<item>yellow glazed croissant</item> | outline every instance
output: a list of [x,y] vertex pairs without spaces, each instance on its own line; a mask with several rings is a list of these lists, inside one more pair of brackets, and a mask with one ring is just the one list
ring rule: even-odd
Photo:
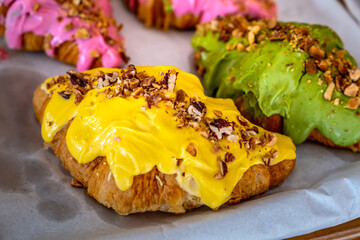
[[176,213],[183,213],[187,210],[206,205],[213,209],[218,209],[223,203],[232,204],[264,192],[271,188],[279,185],[291,172],[295,164],[295,147],[288,137],[266,131],[250,123],[242,117],[230,99],[216,99],[205,96],[199,79],[192,75],[170,66],[147,67],[136,67],[131,65],[126,69],[108,69],[102,68],[80,73],[71,70],[66,75],[50,78],[40,85],[35,92],[33,100],[35,114],[41,123],[43,139],[50,145],[65,167],[83,186],[87,187],[88,194],[104,205],[113,209],[123,215],[148,211],[160,211]]

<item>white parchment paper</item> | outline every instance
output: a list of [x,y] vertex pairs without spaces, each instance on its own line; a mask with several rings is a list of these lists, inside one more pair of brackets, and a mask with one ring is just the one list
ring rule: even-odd
[[[289,237],[332,226],[360,217],[360,154],[344,150],[334,150],[315,143],[307,142],[297,147],[297,164],[294,171],[281,186],[251,200],[237,205],[225,207],[216,212],[204,207],[182,215],[159,213],[137,214],[125,217],[118,215],[112,210],[104,207],[87,195],[85,189],[78,189],[70,186],[71,177],[51,151],[44,150],[40,132],[40,127],[33,114],[31,99],[36,86],[49,76],[61,74],[73,67],[48,58],[43,53],[30,53],[8,50],[11,59],[0,61],[0,226],[0,239],[169,239],[275,239]],[[194,31],[179,32],[175,31],[163,32],[146,28],[129,12],[125,9],[120,0],[112,0],[117,20],[124,23],[123,33],[126,38],[126,47],[132,63],[139,65],[175,65],[185,71],[196,73],[193,64],[193,53],[189,42]],[[343,39],[346,47],[360,63],[360,28],[336,0],[279,0],[279,20],[326,24],[333,28]],[[0,47],[6,48],[4,39],[0,38]]]

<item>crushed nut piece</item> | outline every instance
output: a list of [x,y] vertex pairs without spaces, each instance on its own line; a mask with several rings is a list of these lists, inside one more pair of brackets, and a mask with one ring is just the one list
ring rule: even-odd
[[143,88],[141,87],[136,88],[134,91],[133,91],[131,95],[134,97],[138,97],[143,91]]
[[327,63],[323,60],[321,60],[317,65],[320,70],[324,72],[327,70]]
[[220,160],[222,159],[218,159],[219,164],[220,168],[220,172],[214,176],[216,180],[217,179],[221,179],[224,178],[224,177],[227,173],[228,172],[226,163],[222,161]]
[[267,166],[270,166],[272,164],[273,160],[275,160],[278,156],[278,152],[274,149],[271,150],[262,157],[262,159],[263,163]]
[[315,75],[316,73],[317,68],[315,63],[313,59],[308,59],[307,61],[306,59],[305,65],[306,71],[308,74]]
[[239,136],[234,134],[230,134],[232,135],[229,135],[225,138],[230,142],[237,142],[239,140]]
[[241,125],[246,127],[247,125],[248,127],[248,123],[242,116],[238,115],[237,118],[237,119]]
[[176,94],[176,101],[179,102],[184,102],[186,95],[185,91],[181,89],[177,91]]
[[132,90],[138,87],[140,83],[140,80],[135,78],[131,78],[133,79],[130,79],[129,84],[130,84],[129,86],[131,90]]
[[80,28],[76,31],[75,36],[76,38],[83,39],[89,39],[91,36],[87,29],[85,28]]
[[354,69],[349,71],[349,75],[351,80],[356,82],[357,81],[360,79],[360,69]]
[[66,100],[68,100],[70,97],[71,95],[72,94],[65,91],[60,91],[62,92],[58,92],[59,95]]
[[216,154],[222,151],[222,150],[221,146],[217,143],[215,143],[212,148],[212,153]]
[[39,10],[41,6],[39,2],[36,2],[33,7],[33,10],[35,14],[38,10]]
[[310,47],[309,52],[310,56],[314,57],[312,58],[320,59],[324,59],[325,55],[325,51],[320,48],[317,46],[314,45]]
[[88,80],[82,77],[81,74],[76,72],[77,71],[71,70],[66,73],[70,76],[70,80],[71,84],[75,86],[78,85],[81,87],[86,87],[88,83]]
[[332,82],[330,82],[324,94],[324,99],[328,101],[331,101],[332,96],[335,86],[336,85]]
[[101,56],[100,55],[99,53],[96,49],[92,49],[91,51],[90,49],[89,56],[93,58],[97,58]]
[[191,116],[191,117],[197,121],[199,121],[203,118],[206,113],[206,108],[205,104],[199,101],[192,101],[189,106],[187,111]]
[[272,29],[276,27],[277,23],[277,22],[276,18],[272,18],[270,19],[269,19],[267,24],[269,29]]
[[236,159],[233,153],[227,152],[225,155],[225,162],[232,162]]
[[225,135],[227,136],[231,134],[233,130],[233,128],[227,120],[219,118],[221,119],[214,119],[209,125],[210,130],[213,135],[218,139],[222,139],[223,135]]
[[248,34],[248,41],[250,45],[254,43],[255,41],[255,36],[254,32],[250,31]]
[[144,79],[141,83],[141,86],[144,87],[150,87],[153,82],[155,82],[155,78],[152,76],[150,77],[148,77]]
[[194,143],[189,143],[189,144],[186,149],[187,152],[194,157],[197,155],[197,151],[196,146]]
[[352,109],[357,109],[360,105],[360,97],[355,97],[357,98],[352,98],[350,99],[345,107],[345,108]]
[[200,131],[200,135],[205,138],[207,139],[209,136],[209,131]]
[[177,73],[175,69],[171,69],[167,72],[169,73],[166,73],[161,81],[161,85],[162,84],[166,85],[169,92],[174,92],[178,71]]
[[351,97],[355,97],[359,91],[359,86],[358,86],[354,83],[351,84],[347,87],[345,88],[344,93],[346,96]]
[[135,77],[136,75],[136,69],[134,65],[130,64],[128,67],[128,70],[123,74],[122,74],[121,78],[124,80],[131,79]]
[[222,112],[218,110],[214,110],[214,114],[218,117],[221,118],[222,116]]

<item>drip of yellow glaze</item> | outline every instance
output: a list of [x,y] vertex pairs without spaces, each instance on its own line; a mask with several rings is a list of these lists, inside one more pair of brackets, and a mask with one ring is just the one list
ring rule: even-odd
[[[263,164],[262,156],[272,149],[278,150],[278,156],[271,164],[275,164],[286,159],[295,159],[295,147],[288,137],[277,134],[277,144],[272,147],[256,147],[256,149],[247,153],[246,149],[240,147],[238,142],[232,143],[225,139],[219,140],[219,144],[225,150],[217,154],[212,153],[212,143],[193,128],[177,128],[179,122],[174,116],[175,110],[166,106],[164,102],[160,102],[158,106],[147,109],[147,104],[143,97],[136,99],[132,97],[123,98],[119,97],[107,98],[102,94],[96,94],[106,88],[100,90],[94,89],[88,92],[80,104],[74,105],[73,96],[68,100],[63,99],[59,94],[53,94],[49,103],[46,108],[43,121],[42,132],[43,137],[46,142],[51,142],[54,135],[72,119],[73,119],[66,136],[66,143],[71,154],[80,163],[87,163],[99,156],[105,156],[117,185],[121,190],[126,190],[131,187],[134,176],[147,173],[156,166],[159,171],[165,174],[177,174],[176,178],[181,188],[193,195],[199,197],[204,204],[215,209],[230,199],[232,191],[245,172],[252,166],[256,164]],[[231,99],[216,99],[205,96],[200,82],[197,77],[170,66],[160,66],[156,67],[137,67],[138,72],[143,71],[160,81],[162,77],[159,73],[174,69],[179,72],[177,78],[175,91],[181,89],[185,91],[190,97],[194,97],[205,103],[207,110],[206,117],[215,118],[214,110],[219,110],[227,120],[237,122],[238,111]],[[218,155],[223,159],[226,152],[234,153],[236,160],[227,164],[228,172],[222,180],[213,178],[219,171]],[[195,158],[185,150],[189,143],[194,143],[198,151]],[[86,72],[94,75],[98,70],[108,73],[120,70],[99,68]],[[61,91],[61,87],[55,87],[49,90]],[[177,159],[183,159],[178,167]],[[260,128],[259,135],[266,131]],[[176,93],[168,93],[174,98]]]

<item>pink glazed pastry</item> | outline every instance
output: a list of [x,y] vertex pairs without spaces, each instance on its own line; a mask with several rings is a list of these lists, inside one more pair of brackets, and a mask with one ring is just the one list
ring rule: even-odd
[[196,24],[210,21],[220,16],[231,14],[239,14],[248,16],[257,19],[261,18],[272,19],[277,19],[277,6],[273,0],[125,0],[131,11],[135,12],[138,16],[149,28],[154,26],[165,30],[171,27],[182,29],[193,28]]
[[33,51],[44,50],[47,55],[64,62],[76,65],[79,71],[83,71],[95,67],[118,67],[127,61],[124,48],[124,39],[119,33],[121,26],[116,26],[116,22],[112,17],[112,11],[109,0],[67,0],[63,1],[57,0],[0,0],[0,34],[4,35],[9,48]]

